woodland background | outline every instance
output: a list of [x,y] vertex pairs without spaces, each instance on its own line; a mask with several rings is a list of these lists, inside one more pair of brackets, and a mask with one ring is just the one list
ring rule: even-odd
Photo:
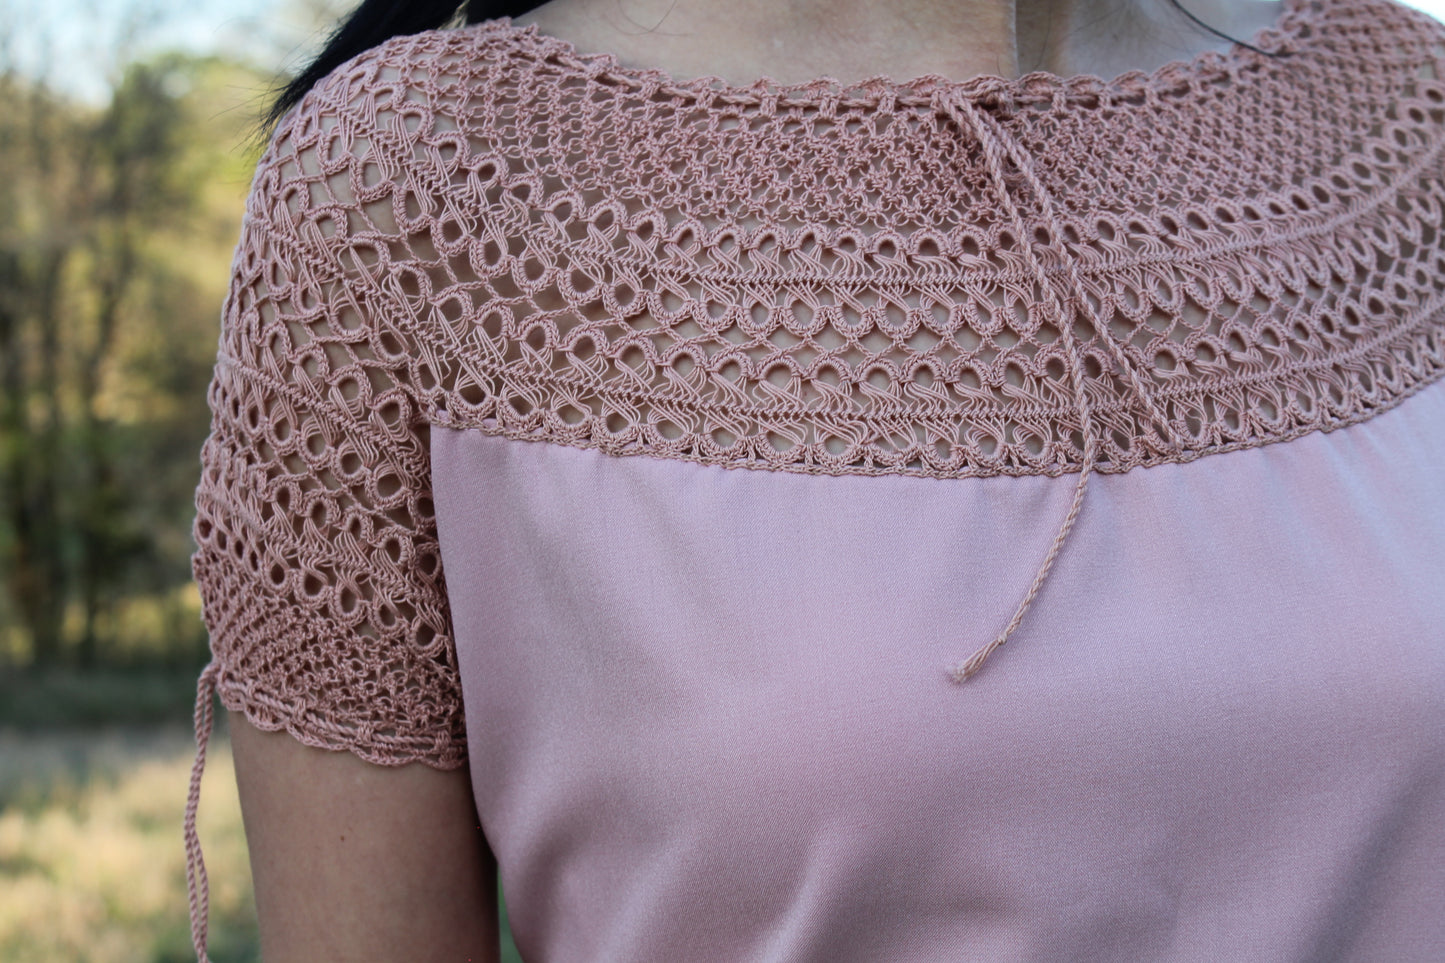
[[[258,117],[275,85],[299,69],[351,2],[328,0],[0,0],[0,963],[192,961],[181,825],[195,744],[190,728],[198,675],[209,648],[189,565],[200,448],[209,429],[207,398],[230,267],[252,171],[261,151]],[[211,884],[211,954],[216,963],[259,960],[249,869],[223,714],[208,753],[198,825]]]

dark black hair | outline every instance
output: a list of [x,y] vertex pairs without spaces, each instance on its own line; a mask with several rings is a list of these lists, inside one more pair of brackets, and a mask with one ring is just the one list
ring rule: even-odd
[[[281,87],[263,118],[263,129],[267,132],[321,79],[346,61],[392,37],[445,27],[459,20],[463,25],[506,16],[516,17],[542,6],[545,1],[511,0],[399,0],[364,0],[329,36],[322,51],[301,73]],[[1259,53],[1274,56],[1205,23],[1174,0],[1169,0],[1175,7],[1198,26],[1220,37]]]
[[505,16],[516,17],[543,5],[543,0],[375,0],[364,1],[332,31],[319,55],[299,74],[281,87],[263,117],[263,128],[268,132],[319,81],[337,67],[359,54],[393,37],[444,27],[458,21],[467,25]]

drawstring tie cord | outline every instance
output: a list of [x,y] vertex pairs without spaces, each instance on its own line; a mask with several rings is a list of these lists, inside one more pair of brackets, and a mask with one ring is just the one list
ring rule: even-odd
[[[1013,224],[1015,234],[1034,273],[1055,310],[1058,326],[1069,351],[1071,380],[1084,440],[1083,462],[1071,506],[1030,587],[1002,632],[948,671],[953,682],[961,683],[977,673],[993,651],[1005,643],[1021,622],[1039,592],[1080,511],[1090,473],[1097,460],[1098,441],[1085,387],[1084,359],[1062,297],[1049,278],[1036,252],[1020,211],[1009,194],[1004,172],[1005,150],[1040,202],[1051,239],[1063,241],[1055,200],[1043,186],[1026,151],[962,91],[938,89],[933,94],[932,107],[943,112],[962,130],[975,132],[999,197]],[[1109,348],[1134,391],[1171,444],[1181,447],[1180,438],[1158,405],[1151,390],[1129,361],[1121,345],[1111,336],[1105,320],[1089,304],[1075,258],[1065,258],[1073,288],[1100,340]]]
[[212,729],[213,700],[220,664],[213,659],[200,674],[197,685],[197,698],[194,714],[194,726],[198,749],[191,774],[188,801],[184,823],[184,836],[187,861],[187,878],[192,938],[198,961],[202,963],[211,963],[206,950],[209,901],[208,882],[196,826],[196,818],[207,745]]

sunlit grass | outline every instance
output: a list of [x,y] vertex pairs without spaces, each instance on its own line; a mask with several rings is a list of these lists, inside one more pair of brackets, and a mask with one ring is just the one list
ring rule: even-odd
[[[195,960],[189,933],[182,826],[193,746],[189,729],[114,729],[46,734],[0,731],[0,958],[9,963],[126,963]],[[210,882],[210,954],[217,963],[259,960],[249,866],[228,741],[221,737],[210,744],[198,821]]]
[[[0,961],[11,963],[174,963],[196,960],[190,938],[182,827],[194,742],[188,726],[24,731],[0,727]],[[210,954],[214,963],[249,963],[260,960],[250,871],[229,743],[223,730],[216,731],[209,745],[197,823],[210,883]],[[520,963],[509,939],[504,941],[503,963]]]

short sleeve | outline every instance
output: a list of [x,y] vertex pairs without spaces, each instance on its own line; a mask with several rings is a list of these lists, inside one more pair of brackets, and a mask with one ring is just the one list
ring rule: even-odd
[[349,80],[343,74],[318,87],[284,120],[257,167],[234,260],[208,401],[212,414],[195,501],[193,575],[199,590],[213,660],[208,669],[223,704],[265,730],[285,730],[307,745],[349,751],[370,762],[395,765],[416,760],[444,769],[461,767],[466,758],[462,703],[431,494],[425,382],[428,363],[372,271],[386,256],[375,221],[392,217],[385,183],[377,185],[374,166],[361,160],[366,134],[345,112]]

